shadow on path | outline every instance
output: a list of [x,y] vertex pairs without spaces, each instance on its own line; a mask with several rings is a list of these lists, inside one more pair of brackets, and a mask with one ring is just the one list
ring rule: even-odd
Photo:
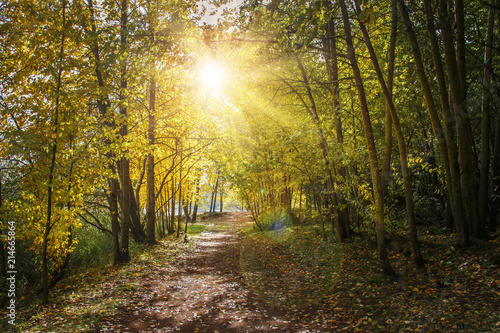
[[114,331],[131,332],[273,332],[279,331],[294,332],[315,332],[315,330],[305,329],[295,318],[295,311],[273,307],[257,297],[244,282],[240,266],[240,251],[242,238],[239,234],[240,229],[248,225],[248,216],[241,213],[225,215],[214,221],[209,221],[212,225],[196,239],[193,249],[178,257],[168,268],[144,281],[138,288],[138,298],[131,302],[138,307],[123,309],[112,318],[108,318],[108,323],[114,323],[113,328],[101,326],[100,332]]

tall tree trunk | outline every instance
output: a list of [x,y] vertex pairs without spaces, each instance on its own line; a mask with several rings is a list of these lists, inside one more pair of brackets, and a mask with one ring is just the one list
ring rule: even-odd
[[[150,151],[147,158],[147,193],[146,228],[147,244],[156,244],[155,233],[156,218],[155,191],[155,181],[154,158],[153,151]],[[150,88],[149,114],[148,121],[148,137],[150,149],[154,149],[155,139],[155,127],[156,123],[155,118],[155,103],[156,83],[154,79],[151,79]]]
[[56,165],[56,158],[58,147],[59,124],[60,102],[62,82],[63,64],[65,49],[65,44],[66,34],[65,30],[66,26],[66,0],[62,0],[62,11],[61,38],[58,62],[57,64],[58,68],[56,80],[56,96],[54,113],[52,125],[54,132],[53,141],[51,147],[51,158],[47,186],[47,201],[46,220],[44,228],[42,247],[42,299],[43,303],[48,303],[49,299],[49,267],[48,248],[49,236],[54,224],[52,220],[52,201],[53,183]]
[[[129,245],[129,241],[131,218],[130,199],[131,193],[129,157],[123,156],[120,161],[121,173],[121,231],[121,242],[119,263],[130,262]],[[128,134],[128,124],[127,126],[128,111],[126,106],[127,92],[127,74],[126,53],[128,44],[127,40],[128,34],[128,0],[122,0],[121,5],[120,38],[120,52],[122,57],[120,87],[120,113],[123,117],[123,123],[120,129],[120,134],[125,141]]]
[[184,233],[187,234],[188,223],[190,222],[190,217],[188,207],[187,201],[185,200],[184,199],[183,209],[185,217],[185,226]]
[[[343,138],[343,134],[340,103],[339,73],[338,68],[337,39],[334,21],[332,17],[327,24],[326,38],[324,43],[325,45],[325,60],[329,79],[332,90],[332,106],[335,122],[335,135],[336,141],[341,148],[344,142]],[[347,201],[344,194],[338,192],[332,187],[334,200],[337,204],[336,210],[337,212],[337,219],[336,228],[338,237],[341,241],[351,236],[351,230],[347,205]],[[347,175],[346,168],[343,166],[339,166],[337,174],[345,180]],[[329,177],[331,174],[330,170]],[[331,181],[333,184],[333,179]]]
[[219,198],[220,205],[219,210],[221,214],[223,211],[223,196],[224,192],[222,184],[220,187],[220,194],[219,196],[220,200]]
[[457,16],[455,22],[457,33],[457,37],[456,50],[454,45],[453,30],[448,15],[447,0],[440,0],[438,15],[441,26],[443,45],[449,85],[452,98],[452,106],[455,116],[459,157],[461,172],[461,183],[462,197],[467,218],[469,234],[472,230],[476,235],[480,236],[483,231],[473,229],[479,225],[478,194],[477,183],[475,171],[473,147],[474,143],[471,133],[471,126],[465,98],[466,94],[465,87],[465,54],[463,36],[463,4],[461,0],[456,1],[455,11]]
[[[452,207],[446,209],[452,213],[453,221],[445,221],[446,226],[453,224],[463,226],[466,224],[464,217],[463,212],[462,196],[460,182],[460,170],[458,158],[458,148],[456,144],[455,127],[455,119],[450,106],[448,95],[449,95],[442,62],[441,52],[439,48],[439,43],[434,22],[434,11],[430,0],[424,0],[427,27],[432,53],[438,87],[441,106],[444,122],[444,132],[446,140],[448,153],[445,160],[445,167],[447,183],[447,205]],[[459,228],[464,230],[464,227]]]
[[489,191],[489,178],[490,156],[490,106],[492,66],[493,46],[493,32],[495,20],[495,11],[497,0],[492,0],[489,10],[488,22],[486,40],[485,44],[484,63],[483,91],[482,96],[482,127],[480,183],[479,190],[479,209],[480,217],[479,221],[480,225],[476,226],[476,230],[483,232],[488,224],[489,201],[488,197]]
[[175,210],[176,200],[175,181],[175,176],[173,176],[172,179],[172,183],[171,190],[172,188],[171,205],[170,209],[171,207],[170,225],[169,234],[173,234],[175,229]]
[[219,180],[219,175],[217,172],[217,176],[216,181],[212,195],[211,203],[210,206],[210,211],[208,212],[215,212],[217,197],[218,188]]
[[200,179],[197,179],[196,192],[194,200],[195,200],[194,205],[193,212],[191,218],[191,222],[196,223],[197,218],[198,206],[199,199],[200,187],[199,182],[200,184]]
[[[392,144],[393,140],[392,133],[392,119],[388,104],[386,105],[385,122],[385,133],[384,156],[381,173],[382,197],[386,200],[390,178],[390,171],[392,152]],[[393,91],[393,84],[395,61],[396,37],[397,37],[398,23],[397,4],[396,0],[391,0],[391,30],[388,53],[387,56],[387,86],[392,99]]]
[[[112,237],[112,246],[113,260],[114,264],[117,264],[119,260],[120,250],[120,244],[119,240],[120,228],[118,217],[118,179],[113,176],[108,180],[110,190],[108,197],[111,221]],[[98,85],[100,89],[105,89],[105,86],[101,70],[100,54],[95,19],[93,4],[92,0],[88,0],[88,8],[90,13],[91,25],[92,43],[91,47],[94,58],[95,66],[95,73]],[[108,95],[101,92],[97,99],[97,105],[101,116],[108,120],[104,121],[107,128],[116,128],[112,115],[111,104]],[[109,151],[106,156],[110,162],[108,163],[108,167],[114,175],[116,175],[116,171],[114,163],[115,156],[113,152]],[[112,141],[108,138],[105,143],[109,147]]]
[[495,232],[497,228],[497,221],[498,211],[500,208],[500,116],[498,116],[497,119],[495,140],[495,144],[493,156],[492,161],[492,168],[493,172],[492,176],[493,182],[493,189],[492,198],[493,196],[491,211],[491,215],[489,220],[488,229],[493,232]]
[[129,197],[130,205],[130,220],[131,222],[130,227],[131,235],[136,243],[141,244],[145,242],[147,237],[143,227],[141,223],[139,207],[134,194],[132,183],[129,177],[129,187],[130,193]]
[[[451,202],[453,209],[453,214],[455,225],[458,245],[462,246],[468,243],[468,234],[466,226],[466,222],[462,213],[462,199],[461,194],[456,197],[456,192],[461,193],[459,183],[454,184],[453,179],[459,177],[459,173],[455,174],[452,173],[452,166],[454,165],[450,159],[450,152],[448,147],[451,143],[446,140],[451,135],[445,135],[441,123],[433,97],[429,82],[426,76],[422,58],[416,35],[409,17],[407,9],[403,0],[398,0],[401,15],[412,51],[414,60],[426,103],[434,133],[437,139],[444,165],[448,192],[451,198]],[[448,114],[450,108],[442,110]],[[442,101],[444,97],[441,95]]]
[[[411,175],[408,165],[407,158],[406,147],[400,122],[392,99],[392,95],[387,86],[380,67],[377,56],[373,47],[372,43],[365,25],[360,20],[360,25],[364,38],[366,44],[379,82],[386,101],[387,106],[389,109],[396,133],[402,174],[403,178],[403,183],[405,195],[407,220],[408,220],[410,241],[412,249],[414,262],[419,267],[423,267],[424,264],[419,245],[415,217],[413,195],[413,189]],[[358,13],[361,10],[357,0],[354,0]]]
[[370,168],[373,185],[373,192],[375,207],[375,215],[374,220],[376,229],[377,243],[377,249],[380,263],[383,273],[387,276],[392,276],[396,275],[389,261],[387,252],[386,235],[384,220],[384,205],[381,190],[381,183],[379,171],[377,154],[372,127],[362,78],[355,54],[348,12],[346,7],[345,0],[339,0],[339,4],[341,8],[346,41],[347,45],[347,57],[351,65],[356,86],[361,109],[362,117],[370,163]]
[[182,147],[180,144],[180,148],[181,154],[179,168],[179,186],[178,207],[177,236],[178,237],[180,236],[181,226],[182,210],[181,212],[182,206],[182,174],[183,160],[182,151]]
[[[338,203],[334,194],[335,190],[335,185],[333,177],[332,167],[329,158],[329,154],[328,143],[325,136],[317,110],[316,104],[305,68],[299,56],[296,54],[296,60],[304,83],[306,88],[306,92],[310,105],[307,105],[303,99],[302,103],[306,108],[315,125],[319,138],[319,142],[323,157],[324,169],[328,177],[328,187],[331,194],[331,202],[328,208],[329,210],[329,217],[331,218],[333,214],[333,209],[337,210]],[[344,234],[340,228],[337,229],[339,239],[343,240]],[[335,227],[334,220],[332,220],[333,227]],[[340,227],[339,222],[336,227]],[[330,54],[328,58],[332,58]],[[299,96],[299,98],[303,98]]]
[[118,264],[120,260],[120,225],[118,217],[118,188],[119,184],[117,178],[111,177],[109,180],[110,193],[108,197],[108,200],[110,208],[111,221],[112,241],[112,245],[113,261],[114,265]]
[[[491,214],[488,225],[488,229],[493,232],[495,232],[497,228],[497,220],[498,212],[500,208],[500,113],[497,112],[497,121],[494,141],[494,145],[492,161],[492,174],[493,186],[491,208]],[[500,11],[498,11],[497,26],[498,31],[500,34]],[[495,3],[499,4],[498,0]]]

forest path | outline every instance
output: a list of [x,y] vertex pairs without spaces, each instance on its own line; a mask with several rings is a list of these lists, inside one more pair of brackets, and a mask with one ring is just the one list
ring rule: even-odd
[[240,265],[240,251],[242,239],[240,232],[243,228],[251,225],[247,213],[230,213],[207,221],[207,230],[201,233],[200,237],[192,240],[194,244],[192,248],[179,256],[164,270],[153,276],[148,276],[141,285],[135,286],[143,299],[135,299],[132,303],[140,305],[133,310],[129,308],[117,313],[111,318],[107,317],[107,325],[101,326],[100,332],[112,331],[131,332],[273,332],[279,331],[294,332],[320,332],[309,328],[306,323],[300,323],[295,315],[296,311],[274,307],[262,300],[245,284]]

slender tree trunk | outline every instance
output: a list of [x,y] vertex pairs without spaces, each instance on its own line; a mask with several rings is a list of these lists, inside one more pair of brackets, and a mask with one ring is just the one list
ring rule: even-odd
[[215,212],[217,197],[218,188],[219,180],[219,175],[217,174],[216,182],[214,188],[212,195],[211,203],[210,208],[210,212]]
[[201,180],[197,179],[196,192],[194,200],[195,200],[193,211],[191,219],[191,222],[196,223],[197,218],[198,204],[200,189],[200,184],[199,186],[200,181]]
[[474,143],[471,134],[471,130],[470,117],[468,113],[465,98],[466,94],[465,87],[465,53],[462,39],[463,29],[463,3],[459,0],[456,1],[455,11],[457,16],[456,24],[457,37],[456,50],[454,43],[452,27],[448,15],[446,0],[441,0],[438,11],[438,15],[441,26],[444,54],[452,99],[452,104],[455,115],[460,167],[461,169],[461,186],[463,201],[468,223],[469,233],[473,231],[479,236],[482,234],[483,230],[474,230],[475,227],[479,225],[478,195],[477,182],[475,174],[474,158],[473,147]]
[[[336,141],[341,148],[344,142],[343,135],[340,101],[339,75],[338,66],[337,39],[334,21],[332,17],[327,24],[327,28],[325,44],[325,58],[328,75],[332,90],[332,105],[335,121],[335,135]],[[351,230],[347,205],[347,201],[344,194],[334,190],[332,185],[332,190],[334,194],[334,200],[337,204],[336,210],[337,212],[337,223],[336,228],[338,237],[341,241],[351,236]],[[345,180],[347,175],[346,167],[342,166],[338,166],[338,176]],[[331,170],[329,175],[331,175]],[[333,184],[333,179],[331,181]]]
[[430,0],[424,0],[427,28],[432,52],[439,92],[440,100],[444,121],[444,132],[446,140],[448,153],[445,160],[445,167],[447,183],[447,206],[451,207],[446,210],[452,212],[453,221],[448,221],[449,213],[445,225],[465,225],[465,221],[464,217],[460,181],[460,169],[458,159],[458,148],[456,144],[455,129],[455,119],[449,102],[447,86],[438,39],[434,22],[434,11]]
[[175,180],[175,176],[173,176],[172,179],[172,183],[171,190],[172,188],[171,205],[171,215],[170,220],[171,220],[170,224],[171,226],[171,230],[169,230],[169,234],[173,234],[175,229],[175,209],[176,201]]
[[457,236],[457,241],[458,245],[462,246],[468,243],[468,236],[465,219],[462,213],[461,196],[455,196],[460,187],[459,184],[453,187],[453,175],[460,177],[456,174],[453,174],[451,166],[455,165],[450,160],[449,144],[443,131],[431,90],[429,82],[426,76],[422,58],[415,33],[411,22],[409,18],[408,12],[403,0],[398,0],[400,11],[413,54],[415,64],[424,95],[433,128],[434,133],[437,139],[445,168],[448,192],[452,198],[451,202],[453,207],[453,214]]
[[119,237],[120,233],[120,224],[118,218],[118,183],[118,178],[109,178],[110,193],[108,197],[108,201],[110,206],[111,224],[112,238],[112,242],[113,262],[115,265],[119,263],[120,257],[120,241]]
[[[410,170],[409,169],[407,159],[406,147],[400,123],[392,98],[392,94],[389,90],[385,82],[377,57],[367,30],[364,24],[360,20],[360,25],[376,74],[384,95],[388,109],[389,109],[396,133],[399,151],[405,196],[407,220],[408,220],[410,241],[413,254],[413,258],[417,267],[423,267],[424,263],[420,250],[417,233],[414,209],[413,194],[413,188]],[[359,13],[361,11],[357,0],[355,0],[356,8]]]
[[219,193],[220,200],[219,198],[220,205],[219,210],[221,214],[223,211],[223,196],[224,192],[223,190],[223,186],[220,186],[220,195]]
[[[121,229],[121,242],[119,263],[130,262],[129,245],[129,240],[131,219],[130,198],[131,193],[130,182],[130,169],[128,157],[122,157],[120,162],[121,172]],[[120,94],[120,113],[123,117],[124,124],[120,127],[120,134],[124,140],[128,135],[128,128],[127,124],[128,112],[125,102],[127,98],[126,94],[127,86],[127,67],[125,54],[127,49],[128,26],[128,0],[122,0],[121,4],[120,39],[120,52],[123,58],[121,65]]]
[[62,84],[63,62],[65,50],[65,43],[66,35],[65,31],[66,25],[66,0],[62,0],[62,9],[61,40],[59,52],[58,69],[56,80],[56,97],[54,113],[52,126],[54,130],[54,138],[51,147],[51,161],[49,171],[47,186],[47,203],[46,220],[44,230],[42,246],[42,301],[47,304],[49,300],[49,267],[48,248],[49,236],[54,223],[52,220],[52,199],[53,183],[56,165],[56,158],[58,147],[59,124],[60,102],[60,95]]
[[185,226],[184,233],[187,234],[188,223],[190,222],[190,217],[188,207],[187,201],[184,200],[183,211],[184,211],[185,219]]
[[179,169],[179,187],[178,206],[178,212],[177,237],[181,236],[180,235],[181,228],[182,210],[182,173],[183,161],[182,150],[182,146],[180,147],[181,153]]
[[488,224],[489,201],[488,197],[489,191],[489,178],[490,156],[490,106],[492,66],[493,46],[493,32],[495,20],[495,11],[497,0],[492,0],[490,5],[488,21],[484,59],[483,95],[482,96],[482,132],[480,180],[479,193],[479,207],[480,219],[478,220],[480,224],[475,229],[479,231],[480,236],[484,236],[485,231]]
[[355,54],[348,12],[346,7],[345,0],[339,0],[339,4],[341,8],[347,47],[347,57],[351,65],[356,86],[360,105],[365,133],[367,147],[369,155],[371,173],[373,185],[373,194],[375,206],[375,215],[374,220],[376,229],[377,243],[377,249],[380,263],[383,273],[387,276],[392,276],[396,275],[389,261],[387,252],[386,235],[384,220],[384,205],[381,190],[381,183],[379,171],[377,154],[372,127],[362,78]]
[[[388,106],[386,106],[385,123],[385,134],[384,157],[381,174],[382,197],[386,200],[390,178],[390,171],[392,152],[392,144],[393,140],[392,133],[392,120],[391,113]],[[396,41],[398,26],[397,4],[396,0],[391,0],[391,30],[387,60],[387,86],[392,99],[393,91],[393,82],[395,62],[395,57]]]
[[[151,150],[147,158],[147,204],[146,219],[147,223],[146,228],[147,244],[156,244],[155,233],[156,218],[155,191],[155,181],[154,158],[153,152]],[[150,149],[154,149],[155,139],[155,127],[156,123],[155,118],[155,105],[156,83],[154,79],[151,79],[150,88],[149,114],[148,121],[148,137]]]
[[131,235],[136,243],[141,244],[145,243],[147,237],[141,222],[139,207],[137,201],[136,201],[132,184],[130,177],[129,180],[129,185],[130,193],[129,197],[130,201],[130,214],[131,220],[130,218],[131,223],[130,227]]
[[[309,107],[303,99],[302,104],[306,107],[309,114],[315,124],[319,137],[319,143],[323,155],[324,169],[328,177],[328,187],[331,194],[332,201],[328,207],[329,213],[329,217],[331,220],[334,210],[337,210],[338,203],[335,196],[335,186],[331,164],[329,160],[329,154],[328,143],[325,136],[317,110],[316,104],[305,68],[299,56],[295,56],[304,83],[306,87],[307,96],[310,102]],[[345,235],[339,223],[337,223],[337,230],[339,239],[343,240]],[[335,227],[334,219],[331,226]],[[331,54],[327,57],[331,60]]]
[[[118,179],[115,177],[110,177],[108,181],[110,189],[108,199],[110,210],[112,237],[112,244],[113,260],[114,264],[118,264],[120,251],[119,241],[120,227],[118,219]],[[93,4],[92,0],[88,0],[88,8],[90,12],[91,25],[92,43],[91,47],[94,58],[95,66],[95,72],[99,88],[104,90],[105,86],[101,70],[100,54],[99,49]],[[102,93],[97,99],[97,104],[100,114],[104,117],[108,119],[105,123],[106,127],[111,128],[115,128],[115,123],[111,119],[112,112],[110,109],[110,102],[108,96]],[[107,152],[107,157],[110,161],[108,167],[116,176],[116,172],[113,161],[115,157],[113,152]],[[111,144],[111,139],[106,139],[106,144],[109,148]]]
[[[500,113],[497,112],[497,121],[495,134],[493,154],[492,161],[492,174],[493,186],[491,208],[491,214],[488,225],[488,229],[492,232],[496,232],[498,211],[500,208]],[[498,11],[498,15],[497,22],[498,25],[497,29],[500,34],[500,11]],[[495,3],[499,4],[498,0]]]
[[493,167],[492,168],[493,172],[492,176],[493,182],[493,189],[492,198],[493,196],[491,211],[491,215],[489,221],[488,228],[491,232],[495,232],[497,228],[497,221],[498,211],[500,208],[500,115],[497,119],[496,131],[495,140],[495,144],[492,162]]

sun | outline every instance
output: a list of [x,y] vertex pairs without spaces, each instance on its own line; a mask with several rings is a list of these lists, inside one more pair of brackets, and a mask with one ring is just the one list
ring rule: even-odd
[[207,62],[200,68],[199,78],[201,86],[204,91],[209,91],[216,94],[221,94],[224,87],[226,72],[225,67],[221,63],[217,62]]

